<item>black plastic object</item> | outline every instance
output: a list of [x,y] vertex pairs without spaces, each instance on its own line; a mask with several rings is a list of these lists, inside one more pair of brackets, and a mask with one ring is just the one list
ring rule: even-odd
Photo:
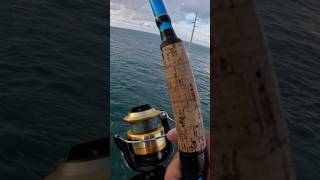
[[[161,45],[161,49],[167,45],[172,44],[177,42],[181,42],[181,41],[177,36],[173,28],[168,28],[170,29],[160,30],[161,40],[162,40]],[[170,16],[166,14],[160,16],[155,18],[156,23],[159,28],[161,24],[165,22],[171,22]]]
[[76,145],[71,147],[68,153],[67,160],[66,158],[67,161],[80,160],[87,160],[96,159],[109,156],[110,151],[109,144],[110,146],[110,141],[109,137],[105,137],[107,138],[104,138],[88,142]]
[[161,37],[162,41],[160,47],[161,50],[165,47],[171,44],[177,43],[178,42],[182,42],[181,39],[178,38],[175,34],[174,30],[172,29],[166,29],[168,30],[164,30],[160,32]]
[[132,180],[164,180],[165,170],[165,168],[163,167],[161,168],[159,168],[148,172],[144,172],[137,175],[129,179]]
[[[166,166],[169,162],[174,152],[172,143],[168,140],[166,138],[166,147],[158,153],[154,153],[149,155],[142,156],[138,156],[134,154],[132,146],[132,144],[127,143],[121,139],[119,135],[115,135],[114,138],[115,143],[120,150],[121,153],[128,167],[129,168],[134,171],[138,171],[147,174],[154,171],[154,170],[158,171],[166,167]],[[170,129],[170,128],[167,117],[163,117],[159,116],[159,117],[164,128],[165,133],[167,133]]]
[[179,153],[181,164],[182,162],[182,168],[183,180],[204,180],[207,178],[203,176],[206,175],[207,171],[207,166],[208,164],[206,156],[207,156],[207,153],[206,148],[204,151],[191,153],[185,153],[180,151]]

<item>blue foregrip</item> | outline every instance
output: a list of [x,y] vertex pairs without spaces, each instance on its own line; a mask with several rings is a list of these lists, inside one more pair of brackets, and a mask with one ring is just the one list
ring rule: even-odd
[[151,5],[154,16],[157,17],[167,13],[167,12],[162,0],[149,0],[150,4]]

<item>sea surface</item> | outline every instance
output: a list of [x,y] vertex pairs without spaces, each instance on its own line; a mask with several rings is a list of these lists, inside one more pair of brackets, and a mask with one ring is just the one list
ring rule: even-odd
[[[166,82],[164,76],[162,58],[160,48],[160,36],[155,34],[119,28],[111,27],[110,42],[110,68],[110,100],[111,112],[110,116],[111,124],[110,128],[111,138],[115,133],[124,136],[129,126],[123,122],[123,118],[133,107],[145,104],[149,104],[158,109],[166,110],[172,118],[171,108],[168,95]],[[205,126],[209,129],[210,121],[210,67],[210,48],[193,44],[190,56],[190,60],[198,88],[204,119]],[[136,173],[131,172],[125,165],[118,149],[111,140],[111,151],[112,156],[110,161],[112,165],[111,168],[111,179],[127,179]],[[171,124],[172,128],[175,125]]]
[[283,109],[285,110],[290,132],[290,136],[297,177],[298,180],[320,180],[320,96],[320,0],[297,0],[293,1],[287,0],[271,0],[269,1],[257,0],[257,9],[263,23],[268,40],[277,74],[281,92],[283,105]]
[[107,109],[106,104],[107,84],[106,79],[107,74],[106,70],[108,59],[108,29],[106,7],[106,2],[91,0],[84,1],[72,0],[65,1],[59,0],[52,1],[44,0],[39,1],[21,0],[6,0],[0,2],[0,180],[40,180],[50,172],[60,160],[65,157],[70,146],[75,144],[105,137],[107,133]]

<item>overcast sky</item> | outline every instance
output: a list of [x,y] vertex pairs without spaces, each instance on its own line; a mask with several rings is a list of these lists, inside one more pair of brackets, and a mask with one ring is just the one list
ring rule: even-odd
[[[173,26],[178,36],[184,40],[189,41],[191,36],[192,26],[192,22],[194,18],[196,12],[198,12],[198,18],[199,18],[195,32],[193,42],[203,45],[208,46],[210,45],[210,0],[163,0],[169,14],[173,23]],[[149,4],[149,0],[111,0],[110,8],[111,20],[111,26],[113,26],[136,30],[149,32],[159,34],[159,32],[155,23],[151,8]]]

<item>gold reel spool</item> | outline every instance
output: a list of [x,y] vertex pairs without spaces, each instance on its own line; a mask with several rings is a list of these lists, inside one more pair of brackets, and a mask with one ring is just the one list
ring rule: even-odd
[[164,128],[158,118],[161,112],[155,109],[148,105],[144,105],[133,109],[128,114],[124,119],[126,123],[130,124],[131,128],[127,132],[128,140],[133,141],[137,141],[137,143],[133,143],[132,146],[133,150],[136,155],[147,155],[159,152],[166,147],[166,141],[165,137],[160,137],[165,135]]

